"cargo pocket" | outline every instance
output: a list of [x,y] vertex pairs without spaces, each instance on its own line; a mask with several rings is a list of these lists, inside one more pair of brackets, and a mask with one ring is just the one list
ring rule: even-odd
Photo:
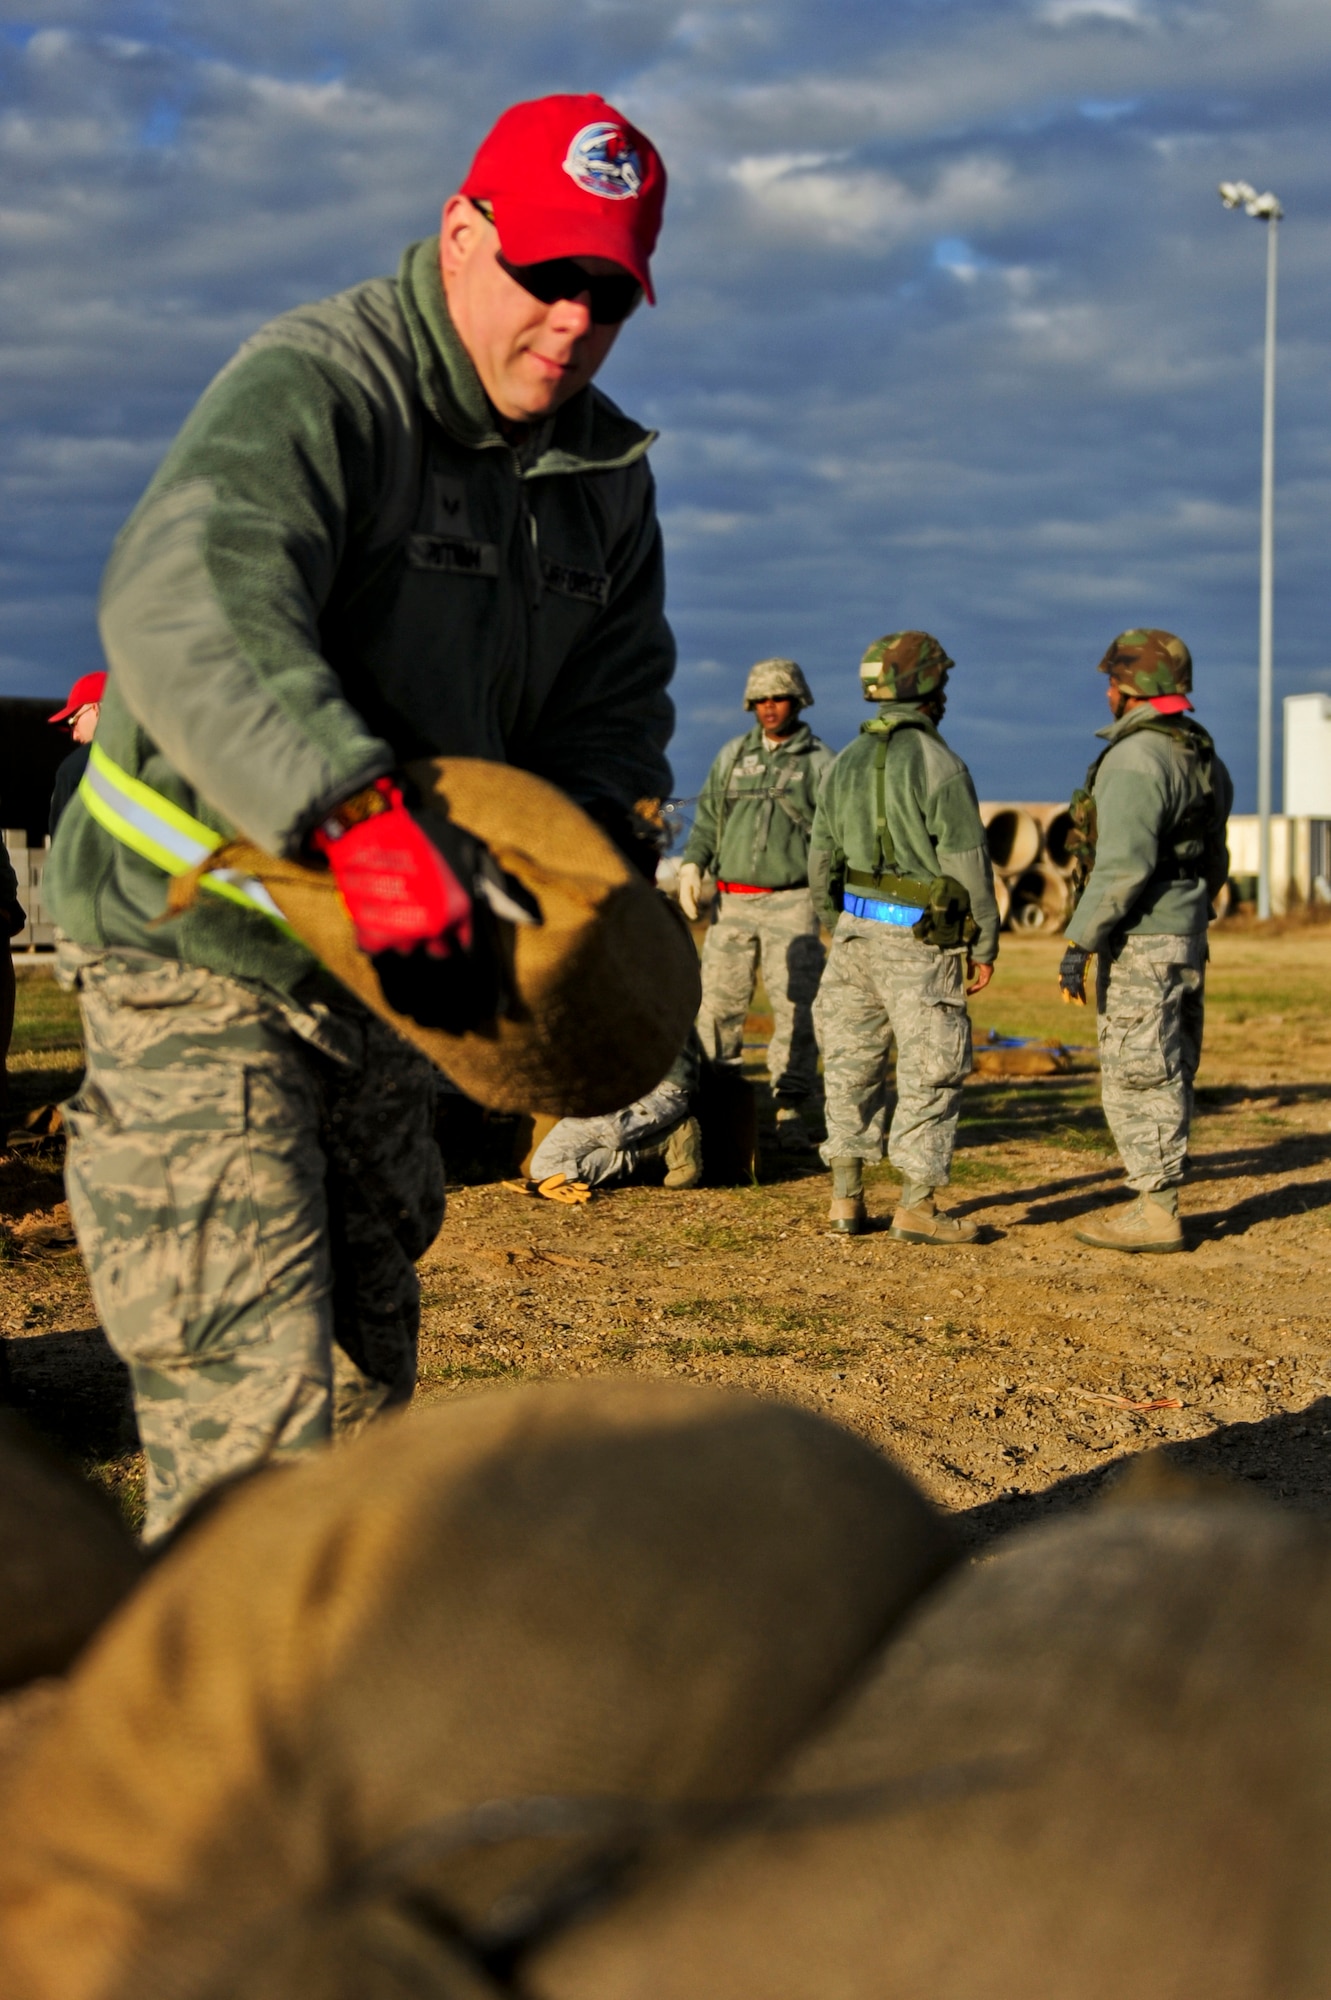
[[220,1065],[102,1072],[70,1106],[70,1201],[100,1313],[111,1341],[128,1361],[163,1364],[194,1355],[219,1356],[266,1334],[262,1305],[265,1281],[253,1172],[246,1132],[244,1069]]
[[1126,1089],[1149,1090],[1168,1082],[1170,1069],[1166,1044],[1166,978],[1146,974],[1141,966],[1133,966],[1131,992],[1115,994],[1111,980],[1107,1011],[1101,1018],[1098,1038],[1102,1070]]

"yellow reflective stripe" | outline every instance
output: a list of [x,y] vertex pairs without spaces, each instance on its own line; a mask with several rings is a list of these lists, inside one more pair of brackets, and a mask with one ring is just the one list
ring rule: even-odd
[[95,740],[90,749],[90,765],[103,776],[128,805],[140,808],[141,813],[182,837],[183,841],[196,843],[201,851],[185,864],[191,867],[206,854],[224,844],[224,836],[195,819],[181,808],[142,781],[133,777],[116,764]]
[[[78,794],[92,817],[114,838],[169,875],[184,875],[225,844],[225,837],[197,820],[149,786],[122,770],[99,744],[94,742]],[[293,937],[294,933],[263,884],[234,870],[220,869],[201,876],[201,886],[232,903],[265,916]]]

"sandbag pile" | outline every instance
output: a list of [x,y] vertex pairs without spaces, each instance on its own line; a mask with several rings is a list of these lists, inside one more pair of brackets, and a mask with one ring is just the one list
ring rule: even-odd
[[[0,1952],[5,2000],[815,2000],[1322,2000],[1331,1978],[1331,1528],[1162,1470],[1121,1488],[1117,1505],[1013,1536],[980,1564],[959,1568],[939,1517],[887,1462],[839,1428],[785,1406],[670,1383],[531,1385],[392,1419],[323,1458],[262,1475],[221,1499],[114,1610],[0,1788]],[[79,1525],[81,1500],[54,1480],[54,1518]],[[111,1593],[85,1598],[84,1637]],[[58,1644],[22,1656],[58,1663]]]
[[597,1918],[568,1929],[522,1970],[529,2000],[938,2000],[1320,2000],[1331,1988],[1331,1532],[1270,1507],[1201,1501],[1126,1506],[1013,1537],[992,1560],[954,1575],[895,1638],[837,1716],[810,1737],[744,1824],[649,1879]]
[[0,1948],[8,2000],[405,2000],[479,2000],[514,1957],[632,1865],[663,1861],[751,1793],[810,1728],[951,1557],[949,1537],[923,1498],[879,1455],[840,1429],[792,1408],[669,1384],[572,1383],[501,1392],[389,1420],[321,1459],[264,1474],[232,1493],[162,1558],[92,1647],[0,1803]]

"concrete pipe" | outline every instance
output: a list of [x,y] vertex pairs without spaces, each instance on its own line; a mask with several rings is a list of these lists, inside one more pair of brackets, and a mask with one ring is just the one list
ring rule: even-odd
[[1000,874],[994,874],[993,887],[1000,920],[1000,929],[1008,927],[1011,911],[1011,892],[1007,882]]
[[1069,874],[1074,864],[1074,858],[1069,850],[1068,842],[1073,830],[1072,815],[1065,806],[1051,812],[1044,826],[1044,857],[1047,863],[1061,874]]
[[1030,813],[1018,806],[998,806],[993,809],[986,822],[986,838],[992,862],[996,871],[1009,876],[1019,875],[1036,863],[1041,851],[1041,833],[1038,823]]
[[1010,923],[1013,930],[1031,931],[1043,929],[1057,932],[1068,919],[1071,900],[1066,879],[1051,867],[1040,865],[1028,869],[1012,884],[1011,901],[1012,911]]

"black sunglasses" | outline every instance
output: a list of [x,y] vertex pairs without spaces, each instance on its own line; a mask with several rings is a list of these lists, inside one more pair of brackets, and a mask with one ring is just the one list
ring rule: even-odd
[[556,258],[525,265],[513,265],[498,251],[495,260],[511,278],[532,296],[546,305],[588,297],[592,322],[599,326],[620,325],[635,309],[642,298],[642,287],[631,274],[590,275],[574,258]]

